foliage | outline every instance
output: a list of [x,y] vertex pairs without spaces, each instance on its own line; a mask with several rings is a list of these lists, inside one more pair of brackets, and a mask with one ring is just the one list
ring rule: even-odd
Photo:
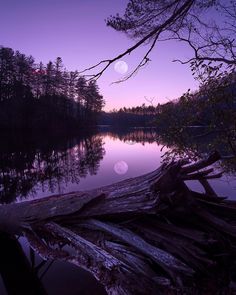
[[[190,58],[186,60],[174,60],[183,63],[189,63],[191,67],[195,68],[200,66],[204,63],[213,62],[215,67],[222,63],[226,66],[224,70],[234,70],[236,64],[235,41],[236,1],[234,0],[167,0],[163,1],[159,0],[129,0],[123,17],[118,14],[109,17],[106,21],[107,25],[120,32],[124,33],[135,41],[134,45],[123,51],[111,59],[106,59],[101,61],[95,65],[84,70],[84,72],[93,70],[98,67],[99,71],[91,76],[98,79],[111,64],[120,59],[132,53],[140,47],[146,45],[147,49],[137,66],[124,78],[116,82],[121,82],[127,80],[150,61],[150,55],[153,49],[158,43],[173,40],[183,43],[192,51]],[[103,66],[100,70],[101,64]]]
[[157,123],[161,128],[165,128],[169,131],[175,131],[178,133],[193,125],[198,126],[207,127],[208,131],[223,130],[226,132],[236,131],[235,127],[236,111],[236,75],[232,73],[218,78],[211,78],[206,83],[201,86],[198,92],[194,93],[187,92],[176,101],[161,105],[159,114],[157,118]]
[[[118,14],[107,19],[107,25],[118,31],[125,33],[131,38],[139,42],[144,39],[144,43],[150,44],[151,51],[157,41],[178,40],[188,45],[193,52],[192,57],[188,60],[179,62],[186,63],[191,63],[191,66],[197,68],[206,62],[216,63],[213,67],[218,67],[219,63],[226,64],[230,69],[235,68],[236,61],[235,46],[235,41],[232,36],[235,34],[236,8],[236,1],[207,1],[201,0],[197,1],[181,0],[169,0],[165,1],[153,0],[130,0],[127,5],[126,10],[122,17]],[[148,52],[140,66],[142,66],[150,60],[148,56],[150,52]]]
[[87,82],[83,76],[79,76],[78,71],[67,71],[63,65],[62,60],[59,56],[54,63],[50,61],[45,65],[41,62],[37,65],[32,56],[27,56],[18,51],[14,52],[11,48],[0,47],[0,128],[22,128],[24,129],[47,128],[57,129],[66,126],[70,128],[79,126],[83,122],[94,122],[98,114],[104,105],[103,97],[99,93],[98,87],[94,81]]
[[[160,111],[156,121],[160,134],[164,141],[166,146],[171,149],[166,153],[165,157],[168,161],[174,158],[186,158],[187,156],[194,161],[200,156],[205,155],[216,149],[220,152],[223,157],[236,157],[236,151],[236,76],[234,72],[226,75],[221,74],[217,77],[209,77],[208,81],[204,83],[196,93],[190,93],[190,90],[177,100],[160,106]],[[228,163],[224,165],[229,167]],[[233,162],[231,160],[229,164]]]
[[158,114],[159,105],[156,107],[152,105],[147,107],[144,103],[143,105],[129,108],[125,107],[118,109],[120,110],[115,110],[115,109],[108,113],[102,113],[100,117],[99,124],[104,125],[111,125],[119,127],[136,126],[134,127],[140,126],[144,127],[145,126],[154,126],[155,119],[157,112]]

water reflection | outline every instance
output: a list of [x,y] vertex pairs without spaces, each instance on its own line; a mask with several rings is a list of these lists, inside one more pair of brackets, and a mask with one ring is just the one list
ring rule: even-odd
[[236,158],[236,146],[235,135],[233,134],[229,137],[227,133],[221,132],[205,132],[203,128],[199,134],[195,132],[191,133],[191,131],[174,134],[159,134],[159,142],[168,148],[168,152],[163,155],[163,160],[167,161],[174,160],[181,158],[187,157],[191,160],[196,160],[216,150],[220,153],[223,158],[226,158],[220,163],[225,167],[224,171],[229,172],[236,172],[236,167],[235,162]]
[[66,140],[63,146],[57,147],[44,146],[43,148],[27,149],[18,150],[16,146],[14,151],[1,151],[0,158],[0,187],[1,185],[0,198],[0,202],[12,202],[18,197],[19,199],[31,195],[35,195],[40,186],[40,190],[50,193],[58,192],[63,190],[63,186],[70,182],[71,183],[79,183],[81,177],[86,177],[88,174],[95,175],[99,168],[99,164],[105,153],[101,136],[94,135],[89,137],[73,139],[72,141]]
[[153,143],[158,141],[158,135],[155,128],[132,128],[130,129],[124,129],[118,130],[118,129],[111,131],[107,132],[103,132],[101,133],[105,136],[109,136],[110,138],[117,139],[127,144],[132,145],[136,143],[146,144],[147,143]]
[[[194,130],[190,129],[175,134],[159,133],[159,143],[166,147],[166,151],[162,157],[163,161],[168,162],[172,160],[176,160],[182,158],[188,158],[194,161],[206,156],[207,155],[216,150],[220,153],[223,159],[215,164],[214,167],[216,172],[224,172],[223,177],[209,181],[212,186],[218,195],[230,198],[235,200],[236,180],[236,137],[234,133],[231,134],[223,132],[207,132],[202,128],[199,130]],[[197,181],[191,181],[188,186],[197,191],[202,192],[203,190]]]
[[[64,138],[59,140],[49,139],[39,139],[32,144],[29,138],[24,142],[5,138],[0,148],[0,201],[7,203],[33,197],[40,198],[51,194],[66,193],[72,191],[90,189],[146,173],[157,168],[164,161],[169,161],[183,157],[188,157],[192,160],[196,160],[214,150],[218,150],[222,155],[227,156],[233,153],[234,143],[220,133],[203,135],[183,133],[176,135],[158,133],[155,129],[141,128],[137,129],[110,130],[100,130],[95,134],[73,138]],[[227,186],[218,181],[216,185],[227,192],[231,197],[234,193],[234,179],[236,171],[236,159],[221,161],[221,168],[227,172],[223,180],[230,180],[232,188],[231,192],[225,190]]]
[[[219,150],[224,156],[234,153],[227,139],[221,134],[210,134],[206,136],[190,136],[186,134],[175,137],[169,134],[158,134],[155,129],[133,129],[131,130],[101,130],[95,134],[74,138],[68,138],[57,141],[40,139],[33,144],[28,142],[23,144],[16,141],[4,141],[0,148],[0,202],[12,202],[23,198],[48,196],[53,193],[59,193],[79,190],[90,189],[146,173],[155,169],[165,160],[170,160],[187,156],[194,160],[215,149]],[[69,281],[74,274],[75,288],[78,281],[78,288],[75,294],[104,294],[104,290],[91,278],[80,270],[77,271],[69,265],[61,264],[55,261],[50,269],[43,277],[41,281],[49,294],[68,294],[67,285],[73,286]],[[235,193],[234,178],[236,171],[236,159],[225,161],[220,164],[227,172],[224,180],[228,179],[229,183],[215,180],[213,186],[220,195],[226,195],[233,198]],[[6,262],[1,271],[1,276],[6,271],[10,261],[6,257]],[[119,169],[117,174],[113,169],[116,163],[123,163]],[[38,273],[40,277],[50,262],[46,263]],[[8,244],[5,251],[0,251],[12,257],[12,252],[8,250]],[[68,282],[62,286],[63,278],[65,283],[67,273],[69,273]],[[43,261],[39,260],[35,264],[36,268]],[[28,245],[23,245],[24,250],[28,249]],[[3,294],[0,281],[0,293]],[[12,263],[16,264],[16,258]],[[88,289],[93,286],[93,290]]]
[[0,295],[50,295],[76,295],[81,294],[86,295],[106,295],[105,290],[89,272],[84,270],[64,261],[54,260],[44,260],[31,249],[24,238],[20,238],[18,241],[2,233],[0,236],[0,275]]
[[[134,130],[123,133],[102,132],[84,137],[62,139],[62,141],[40,140],[33,144],[8,140],[0,148],[0,166],[1,202],[12,202],[16,199],[35,197],[40,197],[56,193],[95,187],[118,181],[124,178],[131,177],[148,172],[158,167],[160,163],[159,148],[155,140],[156,134],[149,131]],[[20,241],[21,246],[15,241],[15,250],[10,251],[8,243],[1,252],[5,255],[0,259],[2,284],[0,279],[0,294],[6,294],[11,292],[10,288],[13,288],[12,294],[16,294],[14,287],[23,294],[92,294],[105,294],[104,289],[86,272],[67,263],[57,261],[45,262],[40,258],[35,256],[24,241]],[[122,160],[125,161],[129,167],[126,174],[117,174],[114,170],[114,164]],[[27,274],[21,277],[23,283],[19,284],[20,276],[10,269],[17,269],[17,273],[24,274],[17,260],[24,260],[26,268],[23,268],[30,273],[34,268],[34,278]],[[21,245],[27,257],[24,256]],[[2,248],[6,244],[0,243]],[[133,144],[127,144],[128,140]],[[6,237],[3,242],[7,242]],[[16,263],[19,267],[15,267]]]

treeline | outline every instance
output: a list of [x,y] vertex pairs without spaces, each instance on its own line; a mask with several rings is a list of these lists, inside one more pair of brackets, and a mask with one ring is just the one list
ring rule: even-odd
[[63,65],[62,59],[59,56],[54,62],[50,61],[45,65],[41,62],[39,64],[35,62],[34,58],[5,47],[0,47],[0,129],[24,129],[35,130],[35,129],[56,131],[69,130],[73,128],[80,128],[86,125],[95,123],[98,115],[104,105],[104,100],[95,81],[88,81],[76,71],[67,71]]
[[193,129],[203,131],[204,128],[206,132],[213,131],[224,131],[229,133],[236,131],[236,77],[235,73],[231,73],[220,78],[212,79],[200,88],[198,92],[192,93],[189,91],[183,95],[177,100],[159,106],[159,110],[156,119],[156,124],[159,129],[173,135],[174,133],[178,134],[189,130],[193,133]]
[[158,114],[160,106],[159,104],[156,106],[147,106],[144,104],[142,105],[129,108],[124,107],[117,110],[115,109],[109,112],[103,112],[99,120],[99,124],[106,125],[111,125],[119,127],[128,127],[126,126],[133,127],[137,127],[154,126],[155,122],[156,115]]
[[119,113],[126,113],[140,115],[154,115],[158,113],[160,106],[160,104],[159,104],[156,106],[152,105],[146,106],[144,102],[141,106],[136,106],[128,108],[124,107],[117,110],[114,109],[112,112]]

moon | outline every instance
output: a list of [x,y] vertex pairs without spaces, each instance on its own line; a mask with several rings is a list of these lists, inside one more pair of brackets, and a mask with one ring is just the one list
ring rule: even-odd
[[124,161],[120,161],[116,162],[114,166],[114,170],[118,175],[122,175],[127,173],[128,169],[128,164]]
[[128,64],[124,61],[117,61],[114,66],[115,71],[120,74],[125,74],[128,70]]
[[134,145],[136,142],[131,140],[127,140],[126,142],[125,140],[125,143],[130,145]]

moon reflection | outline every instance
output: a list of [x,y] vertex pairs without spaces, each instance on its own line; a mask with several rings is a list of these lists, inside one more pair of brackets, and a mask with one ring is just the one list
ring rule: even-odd
[[114,166],[114,170],[118,175],[122,175],[127,173],[128,169],[128,164],[124,161],[120,161],[116,162]]

